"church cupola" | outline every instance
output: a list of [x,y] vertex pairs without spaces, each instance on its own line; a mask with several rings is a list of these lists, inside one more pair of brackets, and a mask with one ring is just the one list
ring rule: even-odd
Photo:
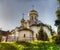
[[22,14],[23,16],[21,20],[21,25],[23,26],[25,21],[24,17],[24,13]]
[[33,21],[37,21],[38,15],[38,13],[35,9],[34,11],[34,6],[32,6],[32,9],[29,13],[29,19]]

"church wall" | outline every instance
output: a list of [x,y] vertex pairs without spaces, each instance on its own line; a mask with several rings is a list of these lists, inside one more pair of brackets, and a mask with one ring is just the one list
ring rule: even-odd
[[14,36],[14,34],[10,34],[12,35],[8,35],[8,37],[7,41],[10,42],[11,42],[15,41]]
[[14,34],[14,41],[17,41],[18,36],[19,32],[17,30]]
[[2,36],[2,40],[0,41],[5,42],[6,40],[6,36]]
[[[34,33],[34,39],[37,40],[36,35],[37,33],[37,36],[40,29],[40,26],[33,26],[30,28]],[[49,37],[50,35],[50,31],[47,27],[43,26],[44,33],[45,31]]]
[[38,32],[40,28],[41,27],[36,26],[32,26],[30,29],[34,32],[34,36],[33,34],[34,38],[34,40],[37,40],[36,36],[38,36]]
[[43,27],[44,31],[45,32],[46,32],[48,36],[52,35],[50,34],[50,30],[46,27]]
[[24,40],[28,41],[26,40],[32,40],[33,34],[32,36],[32,32],[27,30],[28,31],[22,30],[24,31],[20,31],[18,35],[18,41],[26,41]]

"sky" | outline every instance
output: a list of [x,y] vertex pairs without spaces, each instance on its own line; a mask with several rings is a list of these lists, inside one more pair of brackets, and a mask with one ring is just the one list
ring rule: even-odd
[[34,9],[38,12],[39,16],[38,19],[40,20],[45,24],[51,25],[53,30],[55,30],[56,32],[57,28],[54,24],[55,24],[55,20],[57,19],[56,14],[57,13],[55,13],[58,7],[58,3],[57,0],[0,0],[0,29],[5,30],[11,30],[16,28],[14,27],[19,27],[20,25],[20,21],[22,17],[22,13],[26,14],[24,16],[24,17],[27,21],[29,19],[28,14],[31,9],[32,11],[32,5],[34,5]]

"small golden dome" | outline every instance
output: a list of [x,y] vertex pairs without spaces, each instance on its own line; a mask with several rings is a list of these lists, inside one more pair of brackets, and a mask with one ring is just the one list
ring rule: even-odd
[[23,16],[21,20],[21,22],[24,22],[25,21],[24,17],[24,13],[21,15]]
[[23,18],[22,17],[21,22],[24,22],[26,20]]

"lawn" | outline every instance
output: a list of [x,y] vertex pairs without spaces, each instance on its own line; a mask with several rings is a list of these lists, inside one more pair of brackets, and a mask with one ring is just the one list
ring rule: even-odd
[[31,42],[21,42],[17,43],[11,42],[4,42],[0,43],[0,50],[60,50],[60,45],[55,44],[50,42],[45,42],[37,41],[33,41]]

